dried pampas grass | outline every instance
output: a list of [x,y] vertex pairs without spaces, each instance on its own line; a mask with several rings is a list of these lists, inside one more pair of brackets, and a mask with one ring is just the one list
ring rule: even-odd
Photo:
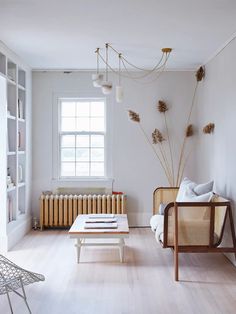
[[190,137],[194,135],[194,131],[193,126],[192,124],[189,124],[186,129],[185,131],[185,135],[186,137]]
[[205,75],[205,71],[203,67],[202,66],[197,70],[196,75],[197,82],[202,81],[202,79],[203,79]]
[[153,144],[155,144],[162,143],[165,139],[162,133],[157,129],[155,129],[152,134]]
[[209,134],[213,133],[215,126],[215,124],[214,123],[211,123],[207,124],[205,127],[204,125],[203,132],[205,134]]
[[165,113],[168,109],[167,105],[164,101],[160,100],[159,101],[157,107],[158,111],[161,113]]
[[140,123],[138,122],[140,122],[140,118],[139,114],[131,110],[128,110],[128,112],[129,116],[132,121]]

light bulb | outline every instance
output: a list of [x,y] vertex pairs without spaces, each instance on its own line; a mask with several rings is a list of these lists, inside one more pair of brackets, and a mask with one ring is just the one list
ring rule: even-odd
[[123,102],[124,94],[124,92],[123,87],[118,85],[117,87],[116,85],[116,99],[117,103],[119,103]]
[[102,83],[102,90],[103,94],[107,95],[111,93],[112,91],[112,82],[108,81],[106,81]]
[[98,74],[92,74],[92,79],[94,88],[95,87],[100,87],[102,86],[103,78],[104,77],[103,74],[96,73]]

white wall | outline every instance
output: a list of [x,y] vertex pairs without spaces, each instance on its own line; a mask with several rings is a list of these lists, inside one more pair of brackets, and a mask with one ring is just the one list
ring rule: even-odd
[[[236,186],[235,182],[236,174],[236,166],[235,162],[236,148],[235,134],[236,112],[236,90],[235,86],[236,82],[236,63],[235,59],[236,51],[236,40],[233,40],[222,52],[206,65],[206,76],[199,94],[197,109],[198,113],[198,123],[203,126],[209,122],[215,122],[215,130],[214,135],[203,135],[199,136],[197,148],[198,156],[198,173],[197,171],[198,180],[202,181],[214,179],[215,183],[215,191],[219,194],[224,196],[232,201],[234,217],[234,221],[236,221],[236,212],[235,208],[236,196]],[[228,233],[228,237],[225,242],[229,242],[230,238]]]
[[[125,90],[125,104],[116,104],[113,94],[106,99],[110,110],[112,143],[111,148],[114,184],[113,189],[117,191],[124,191],[128,197],[128,208],[130,225],[148,225],[152,212],[152,192],[156,187],[168,185],[159,164],[137,125],[128,119],[126,108],[139,112],[145,129],[150,135],[155,127],[162,128],[162,120],[156,109],[157,100],[165,99],[171,108],[171,124],[170,131],[174,136],[174,142],[179,143],[178,135],[183,134],[183,125],[186,120],[187,112],[190,105],[194,86],[195,78],[193,72],[166,72],[156,81],[149,85],[141,85],[129,80],[123,83]],[[99,90],[92,87],[91,78],[91,73],[85,72],[66,74],[59,72],[33,72],[33,190],[32,201],[34,214],[38,216],[39,212],[38,200],[42,190],[51,190],[60,183],[53,181],[52,166],[53,162],[52,157],[52,109],[54,96],[58,93],[71,93],[86,96],[103,96]],[[189,169],[188,174],[192,174]],[[66,183],[60,184],[66,186]]]

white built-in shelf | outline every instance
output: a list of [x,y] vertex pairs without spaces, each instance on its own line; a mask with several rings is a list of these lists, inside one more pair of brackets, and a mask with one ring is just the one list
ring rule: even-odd
[[18,154],[25,154],[25,151],[21,150],[20,151],[19,149]]
[[12,120],[16,120],[16,117],[12,115],[8,115],[7,118]]
[[14,151],[10,151],[8,152],[7,153],[8,156],[16,155],[16,152]]
[[22,182],[18,183],[18,185],[19,189],[20,187],[24,187],[25,186],[25,182]]
[[8,83],[12,85],[16,85],[16,83],[13,79],[9,78],[7,78]]
[[[27,82],[30,77],[30,70],[25,70],[16,62],[15,58],[11,59],[0,50],[0,81],[3,92],[0,96],[1,128],[4,121],[4,128],[0,134],[0,150],[5,151],[5,155],[0,165],[0,174],[5,173],[0,178],[1,187],[6,191],[0,195],[0,204],[2,208],[0,210],[0,239],[5,239],[0,241],[0,249],[9,247],[11,242],[14,243],[13,239],[17,238],[20,230],[19,226],[26,226],[26,220],[29,216],[28,199],[27,164],[28,162],[26,157],[27,149],[27,135],[28,129],[27,118],[27,104],[29,103],[28,94],[28,86]],[[1,228],[6,223],[7,228]],[[8,189],[7,183],[11,186]],[[10,185],[11,181],[14,185]],[[10,240],[8,241],[8,236]]]
[[10,188],[7,188],[7,191],[8,193],[14,191],[16,188],[16,186],[14,186]]
[[18,84],[18,88],[21,90],[25,91],[25,87],[21,85]]
[[12,220],[9,222],[8,221],[8,226],[9,228],[13,228],[17,223],[18,222],[14,219]]

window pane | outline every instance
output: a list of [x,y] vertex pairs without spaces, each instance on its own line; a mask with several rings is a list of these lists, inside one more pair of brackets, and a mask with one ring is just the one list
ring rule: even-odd
[[89,147],[89,135],[79,135],[77,136],[76,137],[76,147]]
[[84,148],[86,149],[80,148],[78,149],[76,149],[76,161],[89,161],[89,148]]
[[91,102],[91,116],[102,116],[103,118],[104,114],[104,102]]
[[91,131],[102,132],[104,131],[104,118],[91,118]]
[[94,149],[92,147],[91,152],[91,161],[104,161],[104,149],[98,149],[100,148],[96,149],[98,148]]
[[64,102],[64,100],[61,104],[61,115],[65,117],[74,117],[75,115],[75,102]]
[[87,116],[88,118],[89,114],[89,102],[77,102],[76,115],[81,117],[82,116]]
[[70,163],[62,162],[61,165],[61,176],[75,176],[75,163]]
[[64,131],[75,131],[75,118],[66,118],[62,117],[62,121],[61,130]]
[[75,161],[75,149],[73,148],[62,148],[61,153],[61,160],[64,161]]
[[91,135],[91,147],[104,147],[104,136],[102,135]]
[[89,176],[89,163],[76,163],[76,176]]
[[91,176],[104,176],[104,163],[91,163]]
[[75,136],[73,135],[63,135],[61,139],[61,147],[75,147]]
[[77,131],[89,131],[89,118],[77,118]]

